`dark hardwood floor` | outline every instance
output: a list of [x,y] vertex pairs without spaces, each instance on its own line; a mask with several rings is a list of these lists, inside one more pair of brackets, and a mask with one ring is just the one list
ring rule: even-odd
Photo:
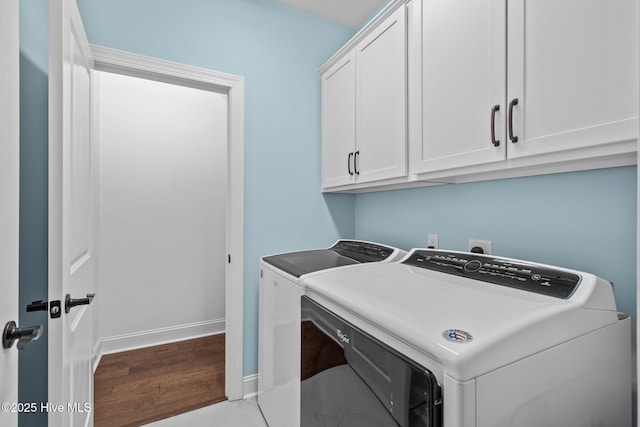
[[137,426],[213,404],[225,400],[224,392],[225,378],[225,334],[220,334],[206,337],[102,356],[94,377],[94,426],[99,427]]

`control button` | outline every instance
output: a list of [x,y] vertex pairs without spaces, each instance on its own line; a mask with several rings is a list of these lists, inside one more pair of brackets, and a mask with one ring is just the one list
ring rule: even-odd
[[468,272],[477,272],[482,267],[482,263],[477,260],[473,260],[468,262],[464,265],[464,270]]
[[550,287],[551,285],[552,284],[547,281],[543,281],[545,282],[541,282],[542,287],[543,286],[547,286]]
[[539,274],[533,274],[531,277],[531,279],[535,281],[539,281],[541,279],[541,275]]

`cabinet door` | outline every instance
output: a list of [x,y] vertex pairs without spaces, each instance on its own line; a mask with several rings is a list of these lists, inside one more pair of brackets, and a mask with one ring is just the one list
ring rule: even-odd
[[[409,6],[410,89],[411,127],[410,158],[410,173],[415,174],[442,170],[505,160],[505,140],[506,22],[506,0],[413,0]],[[494,106],[498,106],[494,119],[495,136],[492,141],[492,118]]]
[[512,158],[576,149],[633,140],[637,135],[638,53],[638,19],[637,0],[537,0],[533,1],[515,0],[509,2],[508,100],[517,99],[518,103],[513,108],[513,133],[518,139],[517,143],[508,142],[508,156]]
[[357,139],[356,148],[356,170],[358,183],[406,176],[406,98],[406,12],[404,6],[400,8],[384,21],[370,34],[357,45],[356,50]]
[[323,189],[348,184],[355,183],[355,174],[353,169],[356,133],[356,98],[355,75],[355,55],[353,50],[322,75],[322,151]]

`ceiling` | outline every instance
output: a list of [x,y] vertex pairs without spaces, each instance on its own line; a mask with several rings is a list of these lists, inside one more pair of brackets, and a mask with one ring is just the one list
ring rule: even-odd
[[362,23],[364,19],[368,18],[380,6],[387,0],[277,0],[280,2],[311,13],[332,21],[354,28],[358,27]]

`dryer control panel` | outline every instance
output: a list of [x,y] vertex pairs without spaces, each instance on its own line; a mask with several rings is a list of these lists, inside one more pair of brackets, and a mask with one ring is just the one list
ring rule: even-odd
[[514,260],[472,253],[455,252],[432,250],[416,250],[402,263],[414,266],[482,281],[563,299],[568,299],[580,283],[581,278],[579,275],[551,267],[521,262]]
[[386,246],[362,241],[348,240],[341,240],[329,249],[341,255],[355,260],[361,263],[383,261],[393,254],[394,249]]

